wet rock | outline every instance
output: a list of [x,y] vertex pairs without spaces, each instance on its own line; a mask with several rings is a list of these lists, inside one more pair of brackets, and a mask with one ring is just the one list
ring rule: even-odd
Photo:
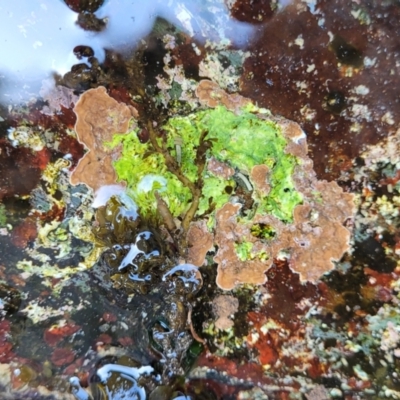
[[76,22],[76,24],[86,31],[96,32],[100,32],[104,30],[106,27],[107,23],[107,19],[105,18],[99,19],[95,14],[86,12],[82,12],[78,14],[78,18]]
[[310,2],[293,1],[262,26],[260,34],[252,45],[252,55],[246,59],[241,80],[241,94],[250,97],[260,105],[299,123],[306,133],[318,177],[331,178],[339,176],[352,158],[359,155],[366,144],[373,144],[394,131],[400,122],[397,92],[395,88],[399,86],[399,73],[395,73],[390,80],[383,71],[398,71],[397,59],[398,47],[393,32],[400,32],[400,8],[392,2],[370,4],[366,7],[343,1],[338,3],[322,2],[312,6]]
[[18,311],[21,303],[21,296],[18,290],[8,285],[1,282],[0,287],[0,292],[1,306],[0,313],[1,315],[12,314]]
[[104,1],[105,0],[64,0],[64,1],[68,7],[72,10],[76,12],[90,12],[92,13],[96,11],[103,5]]
[[71,67],[71,71],[66,73],[60,81],[64,85],[69,88],[79,91],[83,91],[89,89],[96,80],[96,75],[94,71],[93,72],[90,66],[85,63],[79,63],[81,64],[76,64]]
[[4,139],[0,139],[0,198],[15,196],[15,195],[22,196],[30,194],[30,193],[38,183],[40,179],[42,171],[42,163],[39,156],[40,151],[36,154],[27,148],[15,148]]
[[379,241],[372,237],[370,237],[361,242],[355,244],[354,256],[359,262],[364,264],[377,271],[386,273],[391,272],[396,268],[397,264],[396,260],[385,253],[385,249]]
[[94,52],[92,48],[89,46],[84,45],[74,46],[73,52],[78,59],[80,60],[83,58],[87,58],[92,57],[94,56]]
[[363,63],[363,56],[361,52],[351,44],[347,42],[340,35],[336,35],[330,44],[331,48],[334,52],[338,60],[343,64],[351,66],[358,68],[362,67]]
[[230,11],[231,16],[239,21],[255,24],[260,24],[265,22],[269,20],[273,15],[277,9],[276,1],[270,0],[228,0],[226,2]]

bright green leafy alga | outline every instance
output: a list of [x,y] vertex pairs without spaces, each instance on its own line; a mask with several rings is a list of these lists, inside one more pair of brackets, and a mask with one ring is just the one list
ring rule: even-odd
[[[292,178],[294,168],[298,161],[293,155],[285,153],[286,141],[275,123],[258,117],[248,110],[243,110],[241,114],[237,115],[223,107],[219,107],[182,116],[173,117],[163,126],[164,138],[157,138],[159,146],[165,139],[167,149],[173,158],[177,158],[176,143],[181,139],[181,172],[193,183],[199,183],[198,165],[196,165],[196,154],[198,147],[208,143],[207,158],[213,157],[231,166],[247,176],[255,165],[266,164],[270,170],[269,182],[271,190],[268,196],[260,198],[253,192],[258,213],[269,213],[286,222],[291,221],[294,207],[302,201],[301,195],[294,189]],[[144,144],[139,141],[136,130],[126,135],[115,135],[112,146],[122,143],[123,147],[121,156],[114,165],[119,178],[127,182],[129,192],[138,205],[143,214],[154,213],[156,209],[154,191],[158,191],[174,216],[180,216],[188,209],[192,196],[190,190],[181,183],[175,175],[169,172],[165,164],[164,156],[155,150],[150,141]],[[214,175],[205,168],[202,174],[202,194],[197,215],[201,215],[208,210],[218,208],[228,201],[230,196],[225,189],[234,183]]]

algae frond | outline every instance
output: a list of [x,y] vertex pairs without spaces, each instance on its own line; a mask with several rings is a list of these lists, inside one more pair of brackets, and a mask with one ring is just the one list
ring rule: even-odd
[[7,218],[6,211],[4,204],[1,204],[0,202],[0,228],[5,227],[7,222]]

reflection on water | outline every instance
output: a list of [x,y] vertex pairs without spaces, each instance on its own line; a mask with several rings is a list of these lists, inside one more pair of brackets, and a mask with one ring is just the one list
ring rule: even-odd
[[[79,62],[74,50],[78,46],[88,46],[93,50],[93,54],[100,63],[105,60],[105,48],[122,53],[135,47],[151,30],[157,17],[163,17],[179,29],[187,32],[198,41],[202,42],[222,32],[221,22],[224,34],[238,44],[244,45],[249,39],[254,29],[247,24],[229,19],[227,8],[220,2],[207,1],[205,8],[202,0],[194,0],[182,2],[174,0],[140,1],[107,0],[91,13],[78,13],[80,7],[74,7],[77,1],[21,0],[17,2],[5,2],[0,5],[0,23],[2,35],[0,42],[0,50],[2,57],[0,64],[1,89],[0,101],[6,104],[27,101],[38,95],[43,79],[51,77],[54,73],[62,75],[69,71],[73,65]],[[100,22],[90,22],[89,15],[93,15],[93,19]],[[97,32],[99,23],[105,26]],[[69,8],[66,3],[71,3],[73,9]]]

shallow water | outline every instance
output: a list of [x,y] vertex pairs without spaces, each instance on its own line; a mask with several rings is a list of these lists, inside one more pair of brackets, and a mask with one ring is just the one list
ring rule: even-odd
[[[96,0],[22,1],[0,5],[0,288],[1,307],[0,336],[0,398],[74,398],[70,391],[82,394],[73,378],[97,399],[133,395],[137,387],[151,399],[213,399],[270,398],[275,399],[400,398],[399,248],[399,127],[400,7],[397,1],[374,2],[320,1],[147,1]],[[332,203],[341,204],[346,192],[354,194],[355,212],[317,242],[305,269],[295,265],[297,255],[276,257],[257,286],[251,273],[237,274],[237,283],[224,287],[214,254],[229,243],[217,238],[200,270],[186,260],[188,249],[169,231],[169,236],[150,218],[136,222],[136,208],[115,202],[95,216],[92,190],[83,184],[71,185],[70,174],[88,149],[76,139],[74,106],[85,91],[102,86],[113,99],[137,109],[140,141],[147,144],[150,135],[143,121],[151,121],[155,129],[178,115],[188,115],[206,107],[195,93],[198,83],[206,78],[230,95],[237,93],[287,119],[297,122],[307,135],[308,153],[315,165],[307,170],[311,179],[336,181],[343,190]],[[230,195],[231,205],[240,203],[249,215],[254,211],[250,174],[239,170],[226,179],[224,196]],[[350,232],[349,246],[331,270],[320,270],[320,257],[331,261],[324,251]],[[264,220],[253,225],[252,236],[272,241],[282,228]],[[101,383],[95,371],[111,370],[109,363],[127,366]],[[251,252],[242,241],[234,249],[251,266]],[[208,224],[217,221],[210,196],[209,208],[202,206]],[[244,235],[238,216],[224,232]],[[191,145],[175,141],[169,150],[174,156],[182,145],[183,160]],[[130,256],[130,271],[125,276],[121,261]],[[315,218],[320,214],[319,203],[332,200],[316,200],[314,204]],[[199,144],[194,164],[201,164]]]

